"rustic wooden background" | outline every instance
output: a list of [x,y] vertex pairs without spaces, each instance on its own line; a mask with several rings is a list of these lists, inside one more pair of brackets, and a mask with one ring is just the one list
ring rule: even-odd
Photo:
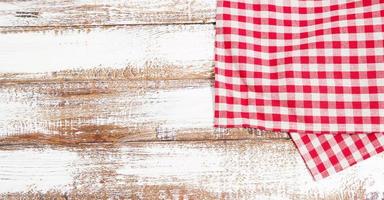
[[260,132],[242,129],[228,130],[216,130],[212,128],[212,91],[215,21],[215,0],[1,0],[0,6],[0,199],[9,199],[215,199],[384,199],[384,155],[377,156],[329,178],[314,182],[294,146],[285,133]]

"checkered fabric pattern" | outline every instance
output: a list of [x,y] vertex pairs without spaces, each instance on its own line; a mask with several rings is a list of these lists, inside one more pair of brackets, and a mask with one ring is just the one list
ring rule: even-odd
[[[218,0],[216,23],[215,62],[215,127],[233,128],[238,127],[254,128],[299,134],[313,134],[323,138],[344,134],[341,138],[364,137],[365,133],[379,135],[384,132],[384,0],[342,0],[338,1],[322,0]],[[320,170],[322,176],[332,173]],[[336,134],[333,136],[322,136],[318,134]],[[361,136],[348,136],[348,134],[364,134]],[[298,144],[298,140],[293,140]]]
[[384,151],[384,134],[339,134],[309,134],[289,133],[299,151],[314,179],[318,180],[341,171],[355,164],[360,161],[362,161]]

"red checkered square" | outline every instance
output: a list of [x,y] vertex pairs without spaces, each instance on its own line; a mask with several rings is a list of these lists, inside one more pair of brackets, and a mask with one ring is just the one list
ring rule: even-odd
[[216,88],[215,125],[219,127],[245,127],[302,133],[379,133],[384,131],[384,100],[384,56],[384,0],[360,1],[332,1],[268,0],[219,0],[217,11],[215,84]]
[[[215,127],[231,128],[236,127],[254,128],[299,134],[335,134],[326,137],[340,136],[340,141],[336,140],[337,144],[349,147],[348,137],[362,137],[366,134],[379,134],[384,132],[384,0],[359,1],[355,0],[327,1],[305,0],[218,0],[216,25],[215,60]],[[339,157],[328,157],[334,161],[341,156],[349,158],[355,151],[345,147]],[[330,167],[325,163],[317,163],[318,168],[326,170]],[[347,134],[364,134],[361,136],[351,136]],[[309,155],[316,155],[315,151]],[[332,149],[332,143],[328,143]]]

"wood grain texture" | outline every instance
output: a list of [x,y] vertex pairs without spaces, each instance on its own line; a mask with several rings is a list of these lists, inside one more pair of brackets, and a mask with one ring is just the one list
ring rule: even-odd
[[23,1],[15,0],[0,1],[0,26],[78,26],[101,25],[152,24],[189,23],[205,23],[214,21],[216,1],[212,0],[163,0],[159,1],[147,0],[92,0],[78,1],[56,0],[47,0],[47,1],[33,0]]
[[371,197],[375,195],[382,195],[384,175],[382,168],[384,161],[383,155],[376,157],[359,164],[329,178],[320,181],[314,182],[308,172],[294,146],[289,140],[264,141],[244,141],[186,142],[125,143],[119,144],[91,144],[72,147],[26,146],[2,146],[0,153],[0,192],[3,196],[16,198],[23,197],[39,199],[57,197],[63,199],[203,199],[326,199],[376,199]]
[[4,45],[0,46],[1,58],[0,63],[2,75],[0,77],[2,102],[0,108],[4,114],[0,118],[1,143],[25,143],[73,144],[89,142],[176,140],[231,139],[242,139],[260,137],[265,134],[269,138],[287,137],[287,134],[273,133],[263,134],[253,130],[244,130],[226,131],[213,129],[212,90],[211,86],[213,58],[214,29],[213,25],[181,25],[155,26],[151,25],[104,28],[90,28],[88,32],[83,29],[63,28],[30,29],[4,28],[1,40]]
[[66,0],[28,1],[6,0],[0,2],[0,199],[224,199],[384,199],[383,155],[370,159],[331,177],[317,182],[313,181],[293,144],[285,133],[263,132],[247,129],[236,129],[226,130],[213,128],[213,99],[214,18],[216,1],[210,0],[93,0],[71,1]]
[[78,80],[85,81],[89,79],[108,80],[138,80],[195,79],[213,78],[212,71],[214,51],[214,25],[173,25],[163,26],[150,26],[131,26],[81,29],[71,28],[48,28],[44,29],[26,28],[6,28],[0,29],[0,82],[15,80],[30,81],[43,79],[47,81]]
[[0,86],[0,134],[2,143],[24,143],[33,142],[66,144],[86,142],[144,141],[165,140],[200,140],[223,139],[246,139],[262,137],[269,138],[287,138],[287,134],[267,132],[262,133],[245,129],[221,130],[213,128],[213,89],[211,80],[185,80],[151,81],[125,81],[47,82],[43,81],[30,83],[10,82]]

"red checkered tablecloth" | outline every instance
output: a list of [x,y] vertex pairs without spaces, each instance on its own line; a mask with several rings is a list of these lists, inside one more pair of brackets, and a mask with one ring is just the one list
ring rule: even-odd
[[343,0],[339,1],[321,0],[218,0],[216,24],[215,63],[215,126],[228,128],[239,127],[253,128],[283,132],[289,132],[313,176],[318,179],[341,170],[384,150],[384,130],[384,0]]

